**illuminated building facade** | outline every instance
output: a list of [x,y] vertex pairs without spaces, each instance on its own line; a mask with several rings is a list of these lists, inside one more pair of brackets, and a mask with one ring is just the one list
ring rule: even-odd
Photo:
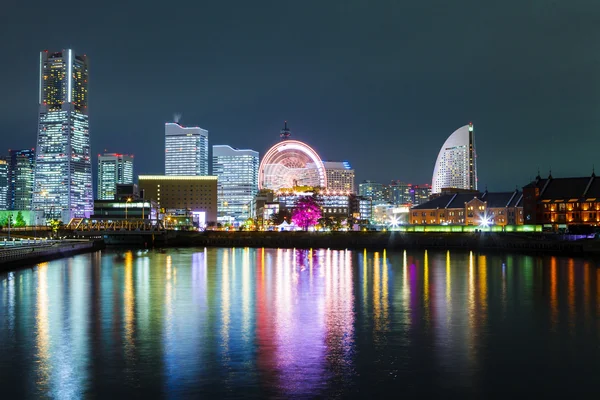
[[280,209],[292,211],[296,206],[297,202],[301,197],[314,195],[317,203],[321,208],[322,212],[322,217],[330,217],[344,219],[351,216],[353,210],[352,199],[353,195],[349,192],[345,192],[325,190],[320,190],[316,192],[310,191],[301,192],[288,189],[282,189],[274,194],[274,201],[278,203]]
[[367,197],[355,196],[351,196],[351,214],[355,221],[362,223],[370,223],[372,218],[373,206],[371,198]]
[[208,131],[198,127],[185,127],[177,123],[165,123],[165,175],[172,176],[207,176],[209,171],[208,148]]
[[9,206],[9,170],[8,163],[5,159],[0,159],[0,210],[8,210]]
[[65,222],[75,217],[87,217],[93,212],[92,172],[90,156],[90,143],[88,113],[88,68],[86,56],[77,54],[71,49],[55,52],[44,51],[40,53],[39,90],[39,114],[32,208],[43,211],[46,218],[58,218]]
[[355,172],[347,161],[335,162],[337,161],[322,161],[326,172],[327,180],[327,189],[331,190],[355,193]]
[[444,143],[438,155],[434,168],[432,180],[432,194],[440,193],[445,188],[456,188],[477,190],[477,178],[476,155],[474,136],[473,124],[469,123],[453,132]]
[[542,178],[538,175],[535,180],[523,187],[523,208],[525,224],[541,225],[552,229],[566,228],[570,225],[577,225],[600,226],[600,181],[593,172],[592,176],[584,177],[562,178],[554,178],[550,175],[546,178]]
[[133,163],[134,159],[132,155],[113,153],[107,153],[103,155],[98,155],[97,198],[100,200],[112,200],[116,199],[117,187],[118,184],[133,184]]
[[513,192],[496,192],[443,194],[425,203],[411,208],[409,212],[409,223],[420,225],[430,224],[435,225],[497,225],[502,226],[523,224],[523,193],[517,190]]
[[374,202],[385,201],[385,197],[384,186],[382,183],[367,180],[359,184],[359,196],[364,197],[368,197]]
[[213,145],[213,155],[212,174],[218,177],[217,187],[218,193],[218,216],[219,220],[231,222],[235,220],[240,221],[244,220],[250,217],[250,212],[251,204],[258,191],[258,179],[259,157],[258,151],[249,150],[235,149],[226,145]]
[[289,139],[291,133],[287,126],[287,122],[282,130],[280,136],[283,140],[270,148],[265,154],[259,166],[259,189],[268,189],[276,191],[285,188],[299,187],[297,186],[326,188],[328,187],[326,170],[321,159],[314,149],[302,142]]
[[411,185],[409,189],[409,195],[410,199],[409,203],[413,205],[418,205],[428,202],[431,195],[432,189],[431,185],[426,184],[424,185]]
[[418,205],[428,201],[431,194],[431,186],[427,184],[421,185],[415,185],[399,181],[393,181],[387,185],[383,185],[384,200],[396,206],[401,205]]
[[24,149],[22,150],[9,150],[9,156],[8,160],[9,164],[8,185],[9,183],[8,203],[9,209],[14,210],[31,210],[32,203],[34,176],[35,158],[35,149]]
[[140,191],[144,193],[144,198],[154,200],[158,203],[159,207],[168,215],[192,214],[195,220],[194,222],[200,226],[204,226],[208,223],[217,221],[217,176],[176,176],[154,175],[140,175],[138,179],[138,184]]

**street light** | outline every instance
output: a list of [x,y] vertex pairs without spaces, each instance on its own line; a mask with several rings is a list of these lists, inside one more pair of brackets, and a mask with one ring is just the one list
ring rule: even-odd
[[126,200],[125,211],[125,215],[127,221],[128,218],[128,203],[132,201],[132,199],[131,198],[127,198]]

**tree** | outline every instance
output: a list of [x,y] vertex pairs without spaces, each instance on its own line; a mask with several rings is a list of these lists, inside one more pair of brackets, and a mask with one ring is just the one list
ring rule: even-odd
[[24,219],[21,211],[18,211],[18,212],[16,216],[15,227],[22,227],[26,226],[26,223]]
[[319,225],[320,225],[325,229],[331,229],[333,226],[333,222],[331,218],[325,217],[320,217],[318,221]]
[[56,235],[59,229],[62,228],[63,224],[64,223],[60,220],[56,219],[52,219],[48,221],[48,224],[51,228],[54,235]]
[[279,225],[285,221],[283,220],[287,220],[290,221],[291,216],[288,210],[283,210],[283,209],[278,212],[274,213],[270,216],[270,220],[273,225]]
[[292,221],[298,226],[307,231],[309,227],[316,225],[321,217],[321,208],[314,198],[306,196],[307,197],[302,197],[297,201],[296,206],[292,215]]

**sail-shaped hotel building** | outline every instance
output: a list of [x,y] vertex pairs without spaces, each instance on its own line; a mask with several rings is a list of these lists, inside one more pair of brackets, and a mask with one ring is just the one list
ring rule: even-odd
[[444,143],[438,155],[433,172],[432,183],[432,194],[441,193],[442,189],[449,188],[471,190],[477,190],[477,171],[473,124],[469,123],[453,132]]

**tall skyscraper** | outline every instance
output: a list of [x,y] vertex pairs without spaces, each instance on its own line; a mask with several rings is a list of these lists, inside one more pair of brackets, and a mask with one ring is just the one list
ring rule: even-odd
[[16,210],[31,210],[32,206],[32,202],[34,179],[35,155],[35,149],[23,149],[21,150],[9,150],[9,176],[8,174],[9,188],[8,198],[9,204],[9,209]]
[[473,124],[471,123],[458,129],[446,140],[439,153],[434,168],[432,182],[432,194],[440,193],[444,188],[454,188],[472,190],[477,190],[477,178],[476,155],[474,137]]
[[9,203],[9,199],[8,192],[9,194],[8,167],[8,163],[5,159],[0,159],[0,210],[7,210]]
[[250,216],[250,207],[254,197],[258,191],[259,152],[251,150],[246,150],[236,149],[226,145],[213,145],[213,162],[212,166],[213,172],[218,178],[217,182],[218,216],[220,220],[235,219],[239,221],[246,219]]
[[185,127],[177,123],[165,123],[165,175],[190,176],[204,176],[208,175],[208,131],[198,127]]
[[132,155],[113,153],[107,153],[103,155],[98,155],[97,198],[100,200],[114,200],[117,192],[117,184],[133,184],[133,163],[134,159]]
[[90,154],[90,143],[88,113],[88,68],[86,55],[77,55],[71,48],[56,52],[41,51],[40,55],[39,88],[39,117],[32,208],[36,210],[43,210],[46,218],[59,218],[66,222],[75,217],[88,217],[93,211],[92,172]]
[[323,161],[323,162],[327,177],[327,189],[338,191],[347,191],[351,193],[355,193],[355,172],[347,161],[340,162],[330,161]]

